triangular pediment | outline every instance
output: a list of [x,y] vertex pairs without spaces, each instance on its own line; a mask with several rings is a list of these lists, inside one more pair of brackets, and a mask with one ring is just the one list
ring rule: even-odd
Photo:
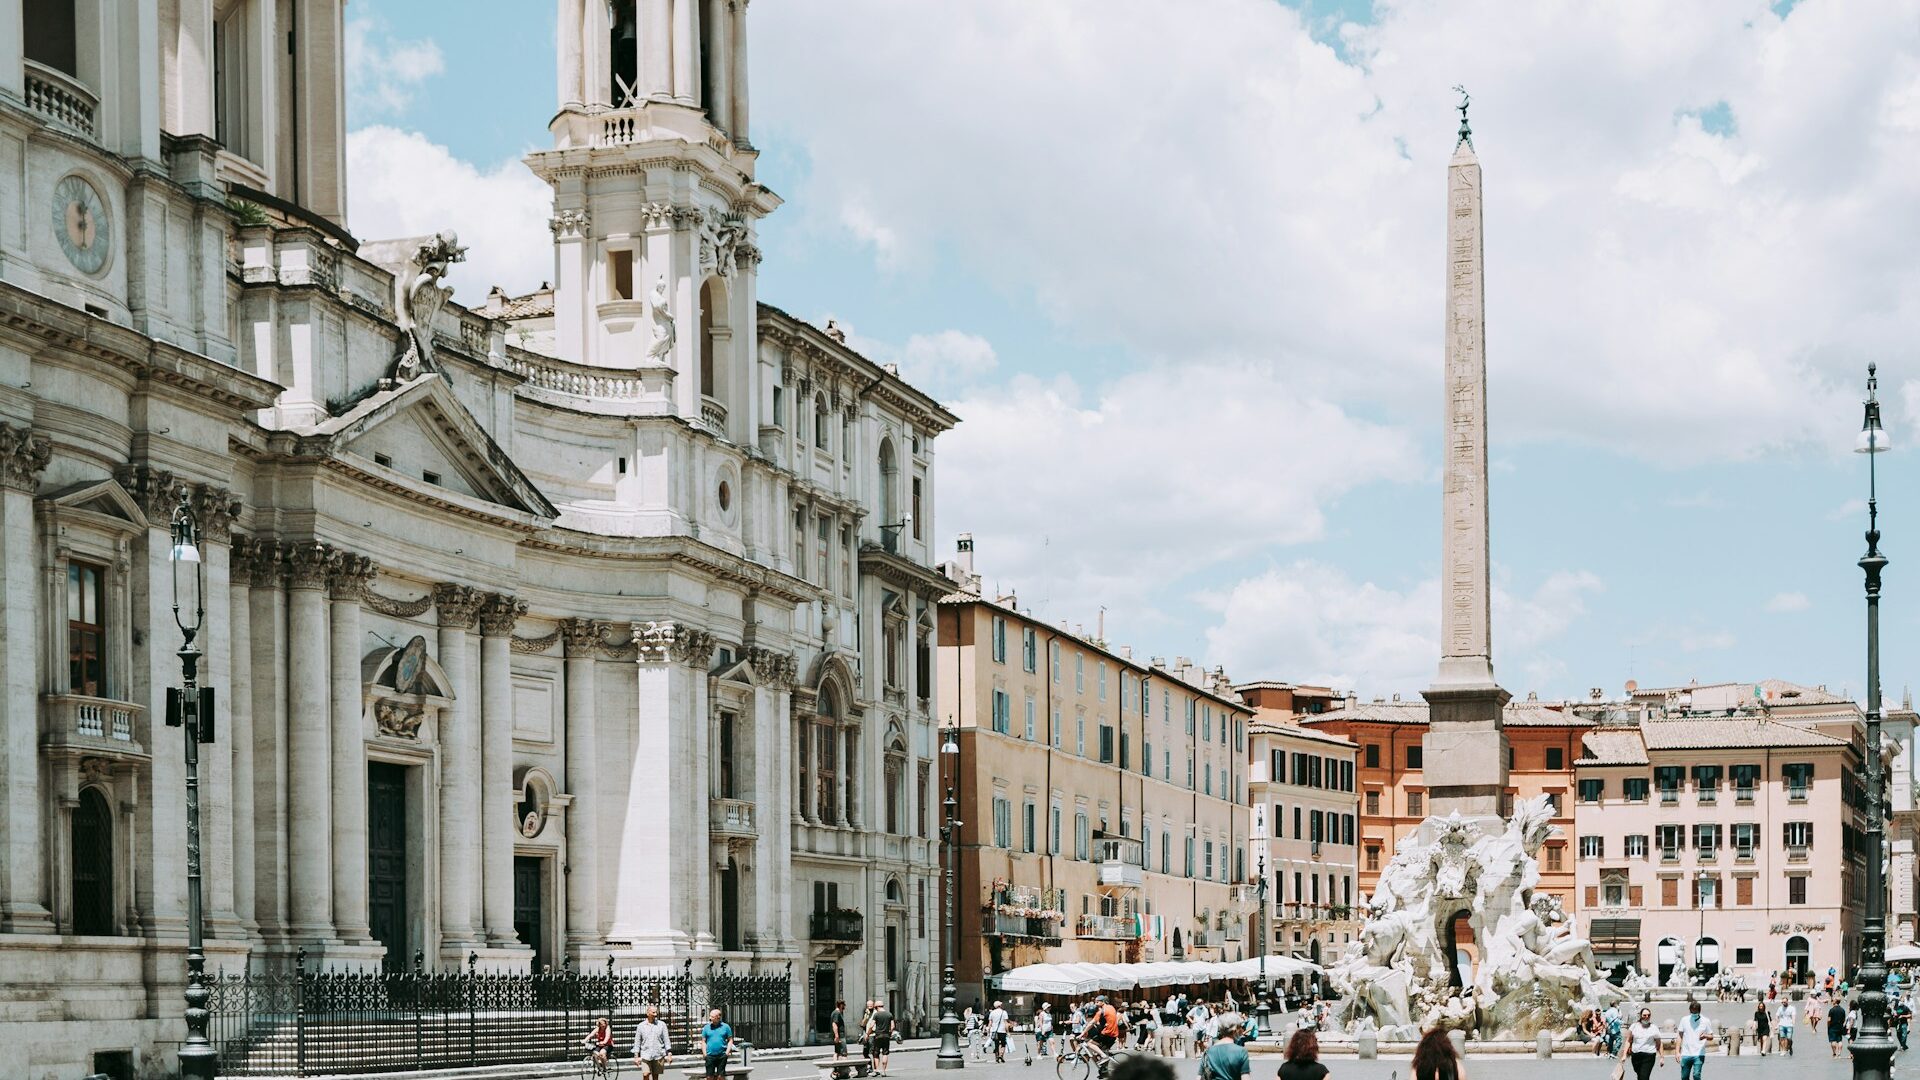
[[78,483],[40,497],[37,501],[45,505],[69,511],[97,514],[122,521],[131,526],[144,529],[148,522],[138,503],[119,482],[110,478],[102,480]]
[[760,681],[749,659],[742,658],[717,673],[716,678],[724,682],[731,682],[758,688]]
[[325,438],[335,453],[360,459],[355,463],[377,474],[397,474],[411,487],[429,490],[434,486],[539,517],[558,517],[557,510],[475,420],[440,374],[426,373],[404,383],[380,389],[357,402],[344,413],[316,425],[309,434]]

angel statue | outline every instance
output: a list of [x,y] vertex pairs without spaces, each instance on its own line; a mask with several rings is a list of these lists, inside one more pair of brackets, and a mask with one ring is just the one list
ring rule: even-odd
[[432,346],[433,322],[453,291],[441,282],[452,263],[464,261],[467,249],[458,245],[457,234],[449,230],[423,239],[408,257],[403,270],[394,277],[396,323],[404,335],[402,351],[395,361],[393,375],[396,381],[405,382],[432,368]]
[[649,299],[652,322],[652,332],[653,342],[649,350],[649,358],[655,362],[668,363],[676,341],[675,320],[669,306],[669,294],[667,279],[663,275],[656,280]]

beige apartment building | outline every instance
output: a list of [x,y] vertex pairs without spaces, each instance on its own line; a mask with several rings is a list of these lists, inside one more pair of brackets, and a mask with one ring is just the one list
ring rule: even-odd
[[1246,933],[1253,910],[1245,759],[1251,713],[1219,670],[1205,671],[1187,660],[1139,662],[1093,635],[1045,624],[1018,606],[1016,597],[984,597],[972,569],[972,537],[962,534],[959,559],[948,571],[962,586],[939,604],[938,685],[953,704],[946,722],[957,725],[957,765],[945,754],[942,787],[953,785],[961,824],[954,886],[957,903],[957,977],[963,1003],[989,994],[990,976],[1025,964],[1183,959],[1237,960],[1253,955]]
[[1854,724],[1837,708],[1799,723],[1770,715],[1763,701],[1696,709],[1683,699],[1640,699],[1610,710],[1593,709],[1600,724],[1583,735],[1576,771],[1577,867],[1582,932],[1593,940],[1597,959],[1606,968],[1630,964],[1666,984],[1680,968],[1710,976],[1727,970],[1762,985],[1771,971],[1791,970],[1803,979],[1834,967],[1845,972],[1855,951],[1864,898],[1864,805],[1857,781],[1863,746]]
[[1296,723],[1301,715],[1318,715],[1328,703],[1340,701],[1330,689],[1256,681],[1235,688],[1255,711],[1248,768],[1256,878],[1265,870],[1267,952],[1320,962],[1334,958],[1359,930],[1356,914],[1364,901],[1358,882],[1359,797],[1357,787],[1358,744],[1345,737]]

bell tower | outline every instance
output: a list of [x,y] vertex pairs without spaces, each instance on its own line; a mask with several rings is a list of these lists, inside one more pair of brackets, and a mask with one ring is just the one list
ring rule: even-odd
[[747,139],[746,0],[558,0],[558,81],[553,148],[528,155],[527,164],[554,189],[554,353],[562,360],[638,374],[646,391],[638,412],[680,416],[737,443],[752,444],[761,421],[754,385],[757,221],[780,204],[779,198],[754,180],[756,152]]

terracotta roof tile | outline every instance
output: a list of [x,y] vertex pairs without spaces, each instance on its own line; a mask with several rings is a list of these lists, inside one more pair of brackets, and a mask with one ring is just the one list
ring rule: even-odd
[[1582,753],[1575,762],[1576,766],[1632,765],[1647,765],[1649,761],[1640,731],[1636,729],[1612,729],[1591,731],[1582,736]]
[[1804,726],[1748,715],[1715,718],[1693,717],[1677,719],[1651,719],[1643,722],[1641,729],[1649,750],[1697,749],[1735,749],[1753,747],[1793,747],[1822,748],[1847,746],[1847,740],[1824,734]]

